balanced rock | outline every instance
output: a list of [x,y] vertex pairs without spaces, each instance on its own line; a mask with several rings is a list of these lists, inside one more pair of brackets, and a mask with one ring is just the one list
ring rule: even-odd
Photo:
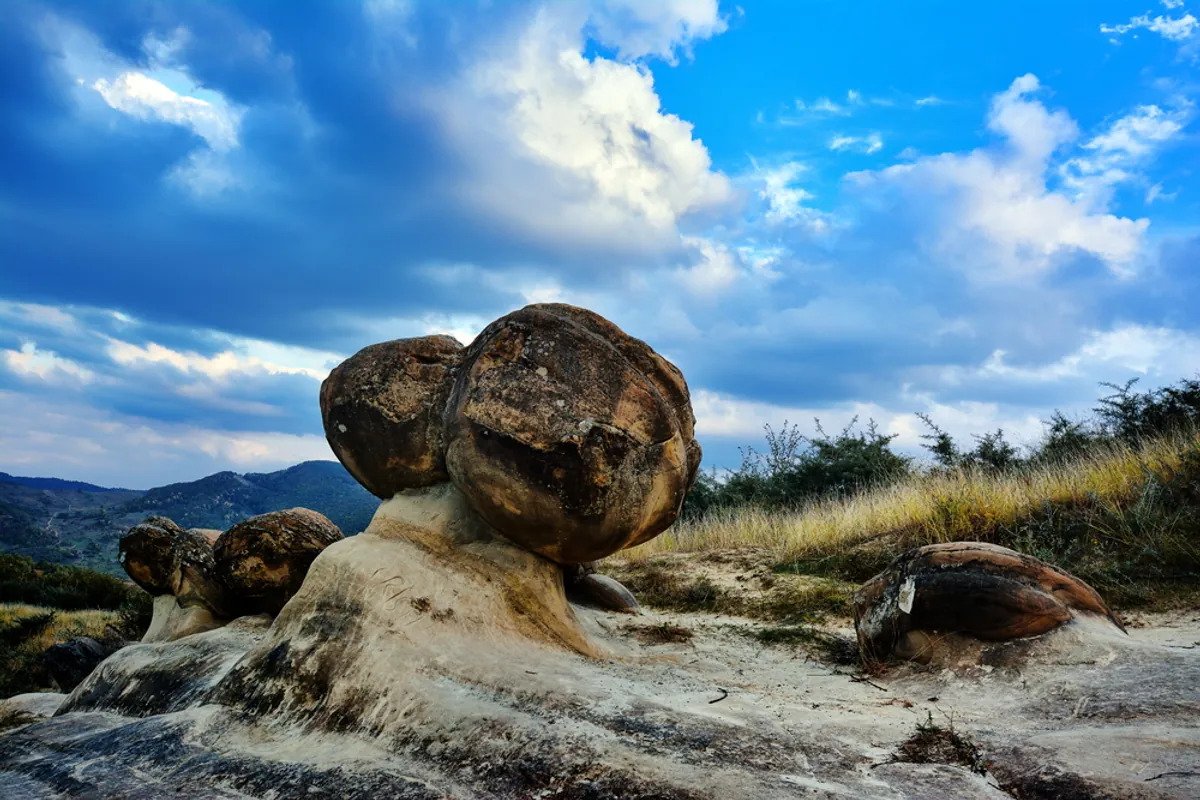
[[450,387],[463,353],[463,346],[450,336],[428,336],[384,342],[366,347],[335,368],[321,385],[320,401],[326,437],[339,460],[362,485],[381,499],[388,499],[401,489],[422,487],[447,480],[442,443],[442,415]]
[[863,585],[855,596],[855,624],[861,655],[865,661],[879,661],[892,657],[929,661],[936,637],[964,635],[973,639],[994,642],[1037,636],[1051,631],[1081,615],[1102,618],[1123,631],[1121,623],[1093,588],[1076,577],[1038,559],[995,545],[977,542],[955,542],[918,547],[901,555],[884,571]]
[[699,463],[700,451],[693,434],[694,422],[687,387],[680,372],[643,342],[627,335],[613,324],[586,310],[559,304],[530,305],[491,323],[467,349],[446,409],[446,470],[478,514],[500,533],[523,547],[562,564],[592,561],[656,536],[676,520]]
[[325,547],[343,538],[340,529],[326,517],[317,512],[302,507],[254,516],[237,524],[220,536],[214,548],[217,573],[225,587],[238,614],[277,613],[301,586],[311,564]]
[[118,558],[129,577],[139,586],[155,597],[173,596],[181,608],[202,607],[216,617],[226,616],[228,604],[223,587],[216,575],[213,547],[203,535],[185,530],[168,518],[155,516],[133,527],[120,539]]

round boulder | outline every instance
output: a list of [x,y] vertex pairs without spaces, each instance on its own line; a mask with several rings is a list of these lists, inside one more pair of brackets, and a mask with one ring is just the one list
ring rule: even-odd
[[216,570],[238,614],[268,613],[276,615],[302,584],[310,565],[325,547],[343,538],[340,529],[322,514],[305,508],[293,508],[252,517],[240,522],[221,535],[215,546]]
[[699,463],[700,450],[693,437],[694,423],[687,386],[678,370],[646,345],[590,311],[558,304],[529,305],[490,324],[467,349],[446,409],[446,470],[477,513],[506,538],[562,565],[592,561],[656,536],[676,520]]
[[154,596],[174,595],[182,606],[205,606],[217,616],[224,616],[227,606],[222,586],[216,575],[213,547],[203,535],[183,529],[169,518],[154,516],[133,527],[120,539],[118,558],[131,580]]
[[442,443],[442,415],[450,387],[463,353],[463,346],[450,336],[428,336],[383,342],[366,347],[335,368],[321,385],[320,402],[325,433],[334,453],[350,473],[374,495],[386,500],[402,489],[422,487],[447,480]]
[[977,542],[955,542],[918,547],[901,555],[887,569],[863,585],[855,595],[855,624],[861,656],[867,661],[879,661],[893,656],[920,659],[931,634],[962,634],[977,640],[996,642],[1039,635],[1055,629],[1082,612],[1106,619],[1123,631],[1121,623],[1093,587],[1066,572],[1040,560],[997,545]]

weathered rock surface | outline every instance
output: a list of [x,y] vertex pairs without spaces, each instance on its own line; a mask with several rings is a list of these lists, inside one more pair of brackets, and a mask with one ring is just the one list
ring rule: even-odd
[[353,476],[376,496],[386,500],[402,489],[422,487],[447,480],[442,439],[442,417],[450,387],[462,357],[463,346],[450,336],[428,336],[384,342],[366,347],[334,369],[322,384],[320,398],[325,434],[336,456]]
[[85,679],[102,661],[126,643],[122,642],[102,642],[91,637],[82,636],[52,645],[45,651],[43,658],[47,671],[61,690],[69,692]]
[[153,596],[173,596],[181,608],[200,607],[215,617],[227,616],[229,609],[223,585],[217,578],[213,547],[202,534],[183,529],[171,520],[164,517],[152,517],[132,528],[120,539],[118,558],[130,578]]
[[956,542],[919,547],[900,556],[888,568],[862,586],[855,598],[855,622],[861,654],[866,662],[879,661],[895,656],[925,661],[955,655],[964,636],[972,640],[1000,642],[1044,634],[1082,615],[1096,616],[1123,631],[1123,627],[1096,591],[1078,578],[1035,558],[995,545],[976,542]]
[[648,347],[597,315],[574,307],[552,304],[527,306],[490,324],[468,348],[446,411],[447,470],[477,512],[498,531],[521,546],[562,564],[591,561],[655,536],[676,520],[699,461],[686,385],[678,370]]
[[214,548],[216,574],[226,589],[228,600],[238,614],[277,613],[299,589],[310,566],[322,550],[343,538],[340,529],[327,518],[317,512],[301,507],[254,516],[239,523],[220,536]]

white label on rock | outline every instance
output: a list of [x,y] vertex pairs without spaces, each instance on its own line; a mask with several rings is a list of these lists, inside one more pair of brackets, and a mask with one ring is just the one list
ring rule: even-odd
[[900,588],[898,599],[899,608],[903,613],[907,614],[911,613],[912,608],[916,592],[915,578],[908,577]]

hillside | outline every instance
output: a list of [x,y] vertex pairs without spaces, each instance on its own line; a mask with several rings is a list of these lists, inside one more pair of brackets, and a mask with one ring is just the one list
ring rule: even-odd
[[300,505],[328,515],[347,535],[364,529],[378,504],[336,461],[309,461],[273,473],[248,473],[220,472],[195,481],[171,484],[146,490],[111,489],[84,483],[50,478],[23,478],[0,473],[0,550],[21,554],[40,560],[86,566],[116,574],[120,572],[115,560],[115,540],[129,527],[150,515],[166,515],[183,526],[224,529],[248,516]]

